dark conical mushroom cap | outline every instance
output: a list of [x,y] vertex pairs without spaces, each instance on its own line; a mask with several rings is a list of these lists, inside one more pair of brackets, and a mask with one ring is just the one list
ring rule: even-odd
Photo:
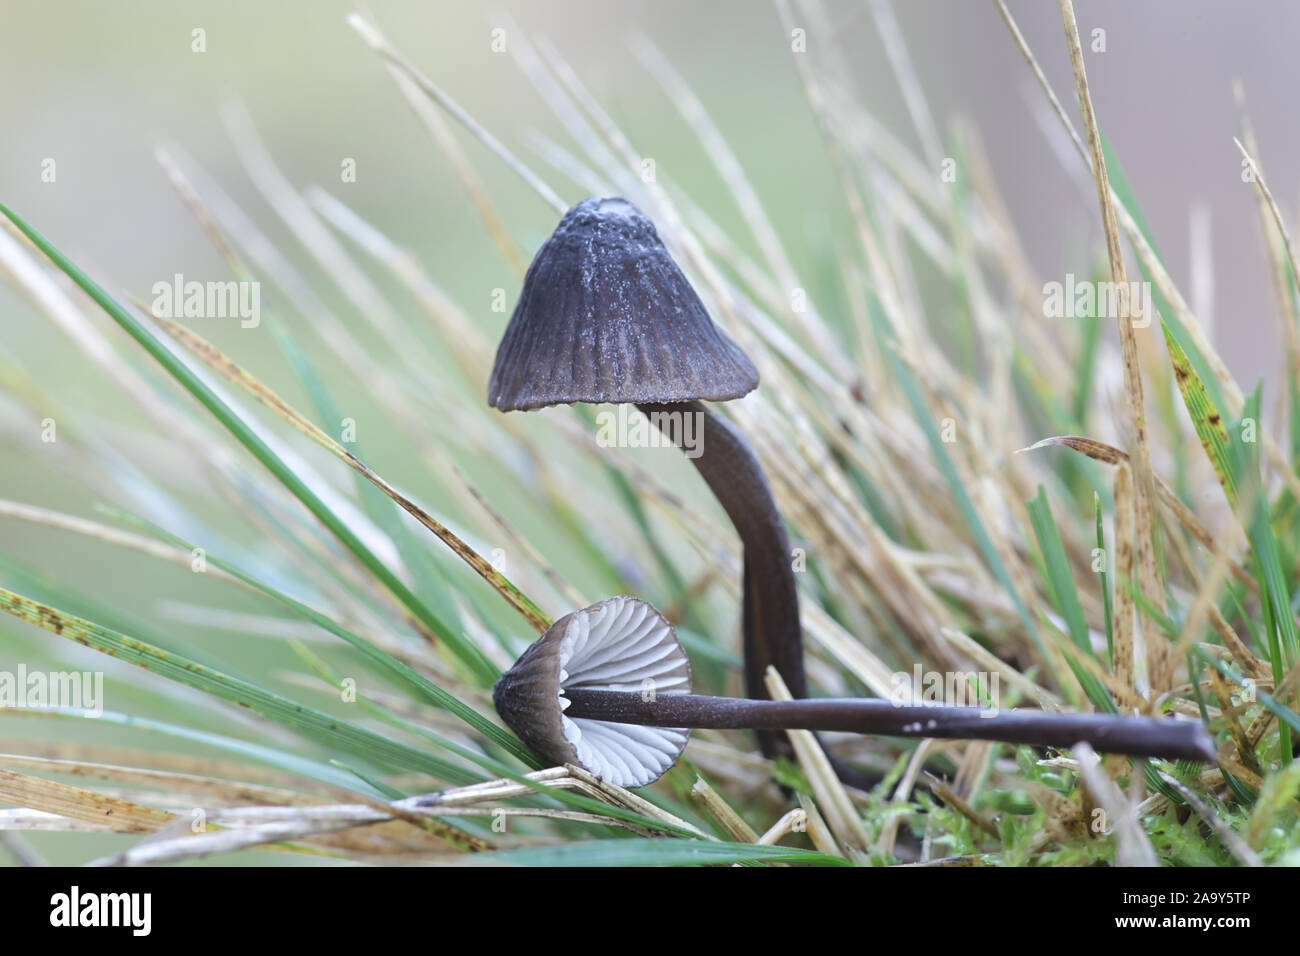
[[628,595],[611,598],[564,616],[521,655],[513,667],[502,675],[494,689],[494,703],[501,717],[527,745],[548,761],[577,764],[603,779],[625,787],[640,787],[655,781],[675,763],[689,738],[689,729],[662,728],[564,716],[569,703],[564,691],[575,688],[666,695],[690,693],[689,663],[670,624],[651,604]]
[[722,401],[738,398],[758,386],[758,373],[749,358],[712,323],[701,301],[660,240],[652,222],[622,198],[589,198],[570,209],[529,266],[519,301],[497,352],[488,392],[489,404],[505,411],[572,403]]

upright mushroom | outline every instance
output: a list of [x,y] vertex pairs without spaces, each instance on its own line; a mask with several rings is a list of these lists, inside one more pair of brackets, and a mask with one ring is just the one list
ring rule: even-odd
[[[751,697],[767,697],[763,673],[773,665],[795,697],[807,697],[797,591],[786,532],[758,458],[739,430],[711,413],[701,402],[737,399],[757,387],[759,374],[747,356],[712,323],[703,304],[662,243],[652,222],[625,198],[589,198],[570,209],[529,266],[519,300],[497,352],[489,386],[488,403],[504,411],[534,409],[555,404],[590,403],[634,403],[671,439],[681,444],[680,414],[695,415],[702,424],[701,454],[691,458],[736,528],[744,546],[743,625],[746,693]],[[759,732],[760,746],[770,756],[779,749],[771,733]]]
[[691,695],[689,662],[670,624],[652,605],[631,596],[618,596],[563,616],[520,656],[494,687],[494,702],[501,717],[539,755],[556,763],[574,763],[620,786],[639,787],[655,781],[675,763],[687,743],[690,728],[835,730],[909,737],[982,739],[1067,748],[1083,741],[1104,752],[1208,761],[1216,759],[1213,739],[1199,721],[1111,715],[989,710],[936,704],[902,705],[879,699],[750,700]]

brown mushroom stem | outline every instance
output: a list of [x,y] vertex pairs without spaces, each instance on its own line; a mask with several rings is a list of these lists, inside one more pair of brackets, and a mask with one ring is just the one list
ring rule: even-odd
[[[734,525],[744,547],[743,609],[742,618],[745,686],[748,697],[768,698],[763,676],[768,666],[774,666],[794,698],[807,697],[799,607],[788,536],[764,473],[753,448],[737,428],[712,413],[698,401],[675,403],[639,403],[638,408],[672,440],[681,441],[670,425],[673,415],[699,415],[703,425],[698,456],[691,459]],[[770,732],[759,731],[760,748],[768,756],[787,751]]]
[[1215,762],[1216,752],[1213,739],[1200,722],[1098,714],[1003,711],[943,705],[898,705],[882,699],[811,699],[780,701],[741,699],[685,694],[660,694],[649,699],[639,693],[566,688],[563,695],[570,701],[565,716],[628,724],[682,728],[841,731],[902,737],[992,740],[1018,744],[1067,748],[1086,742],[1099,752]]

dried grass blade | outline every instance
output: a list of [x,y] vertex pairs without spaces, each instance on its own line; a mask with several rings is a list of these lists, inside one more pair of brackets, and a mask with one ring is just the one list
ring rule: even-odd
[[76,787],[0,768],[0,801],[91,823],[106,825],[119,832],[148,833],[174,820],[174,815],[135,803]]
[[[1128,411],[1126,426],[1133,440],[1130,456],[1134,474],[1134,507],[1139,585],[1144,596],[1155,607],[1163,611],[1165,607],[1164,589],[1160,581],[1155,555],[1154,475],[1149,453],[1141,370],[1126,272],[1120,242],[1113,198],[1085,69],[1078,29],[1071,0],[1059,0],[1078,97],[1093,161],[1093,171],[1103,221],[1111,277],[1118,291],[1118,323]],[[1150,677],[1153,688],[1162,693],[1172,684],[1172,676],[1164,654],[1158,650],[1155,656],[1157,667]]]
[[1113,491],[1115,506],[1115,524],[1114,565],[1116,586],[1114,590],[1114,662],[1113,666],[1117,682],[1136,693],[1134,669],[1134,600],[1128,583],[1134,580],[1134,558],[1133,539],[1134,534],[1133,487],[1132,471],[1126,461],[1121,461],[1115,471]]

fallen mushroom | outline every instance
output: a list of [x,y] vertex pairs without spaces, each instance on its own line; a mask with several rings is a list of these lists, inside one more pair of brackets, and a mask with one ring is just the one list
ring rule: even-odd
[[653,606],[635,597],[617,596],[563,616],[525,651],[494,687],[494,703],[503,720],[539,755],[558,764],[572,763],[623,787],[640,787],[655,781],[677,761],[693,728],[843,731],[905,737],[979,739],[1064,748],[1085,742],[1100,752],[1212,762],[1217,758],[1213,740],[1200,721],[1092,714],[989,710],[933,704],[901,705],[882,699],[757,700],[691,695],[689,662],[671,624]]
[[[636,403],[656,427],[681,446],[685,415],[702,424],[697,456],[687,453],[728,515],[744,545],[742,628],[746,693],[752,697],[768,697],[763,677],[768,666],[774,666],[795,698],[807,696],[797,592],[788,537],[758,458],[740,431],[700,403],[740,398],[758,386],[758,373],[749,358],[713,324],[699,298],[658,237],[653,223],[622,198],[589,198],[570,209],[530,264],[518,303],[498,349],[489,385],[488,402],[503,411],[534,409],[559,403]],[[760,731],[760,747],[770,756],[774,751],[773,736]]]

